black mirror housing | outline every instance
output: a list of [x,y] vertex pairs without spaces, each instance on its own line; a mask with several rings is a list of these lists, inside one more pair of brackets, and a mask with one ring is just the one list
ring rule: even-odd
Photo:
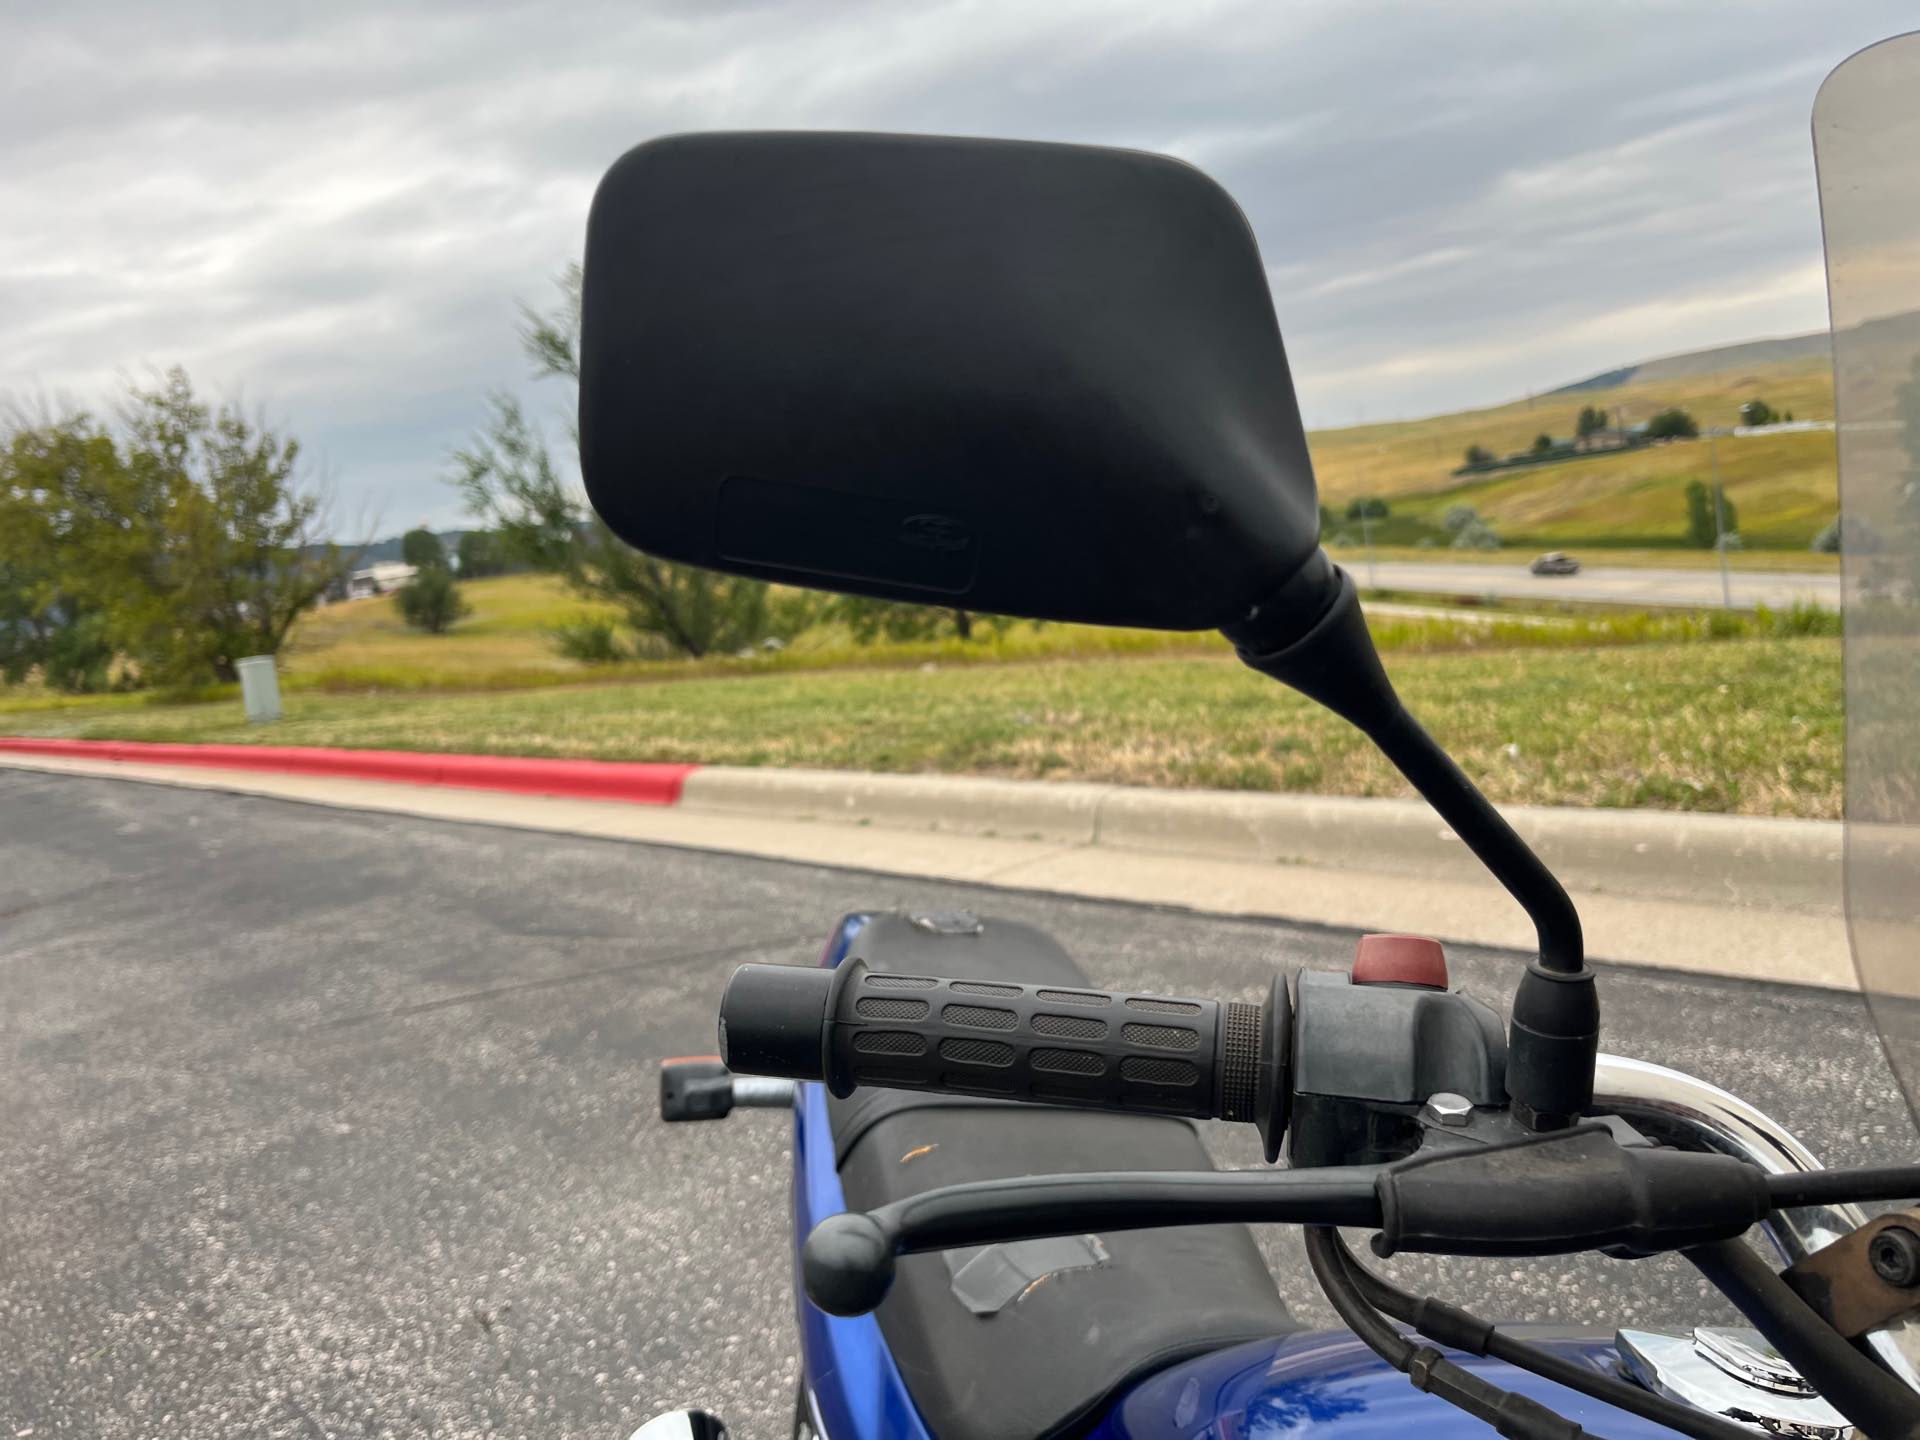
[[1318,494],[1259,252],[1245,218],[1221,187],[1185,163],[1144,153],[1067,145],[863,134],[741,133],[671,136],[632,149],[606,175],[592,205],[586,252],[580,413],[582,470],[593,506],[622,539],[666,558],[781,582],[1035,618],[1173,629],[1214,628],[1241,620],[1293,578],[1318,547]]

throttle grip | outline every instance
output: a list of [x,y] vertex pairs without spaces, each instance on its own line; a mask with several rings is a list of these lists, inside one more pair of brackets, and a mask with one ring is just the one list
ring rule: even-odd
[[846,1096],[857,1086],[902,1087],[1080,1107],[1245,1121],[1284,1127],[1284,1112],[1270,1117],[1274,1096],[1285,1096],[1287,1006],[1284,982],[1268,1007],[1236,1002],[873,971],[852,959],[832,970],[750,964],[735,972],[721,1004],[720,1045],[730,1070],[824,1081],[835,1095]]

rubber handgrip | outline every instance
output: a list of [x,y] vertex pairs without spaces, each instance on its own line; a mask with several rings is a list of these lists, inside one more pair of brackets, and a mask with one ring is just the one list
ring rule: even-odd
[[834,1093],[846,1095],[856,1086],[900,1087],[1064,1105],[1207,1118],[1252,1120],[1259,1055],[1259,1007],[1206,999],[870,971],[850,961],[830,997],[824,1076]]

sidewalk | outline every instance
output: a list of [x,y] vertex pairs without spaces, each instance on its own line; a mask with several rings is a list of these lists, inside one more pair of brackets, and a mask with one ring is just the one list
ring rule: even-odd
[[[326,774],[190,765],[0,751],[0,765],[269,796],[300,802],[737,853],[912,876],[1372,929],[1405,930],[1466,942],[1526,949],[1533,935],[1523,913],[1422,803],[1407,801],[1144,789],[1108,785],[719,767],[677,767],[671,798],[584,799],[583,762],[564,762],[564,795],[540,794],[539,762],[514,762],[511,790],[466,788],[488,772],[448,757],[419,757],[439,778],[417,783]],[[1840,826],[1821,822],[1643,812],[1514,807],[1504,812],[1575,894],[1594,960],[1838,988],[1854,986],[1840,906]]]

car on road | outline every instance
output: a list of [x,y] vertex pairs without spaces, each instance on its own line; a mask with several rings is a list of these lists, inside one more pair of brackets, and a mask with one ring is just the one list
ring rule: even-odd
[[1562,552],[1548,552],[1537,557],[1530,565],[1531,573],[1538,576],[1570,576],[1579,573],[1580,563],[1578,559]]

